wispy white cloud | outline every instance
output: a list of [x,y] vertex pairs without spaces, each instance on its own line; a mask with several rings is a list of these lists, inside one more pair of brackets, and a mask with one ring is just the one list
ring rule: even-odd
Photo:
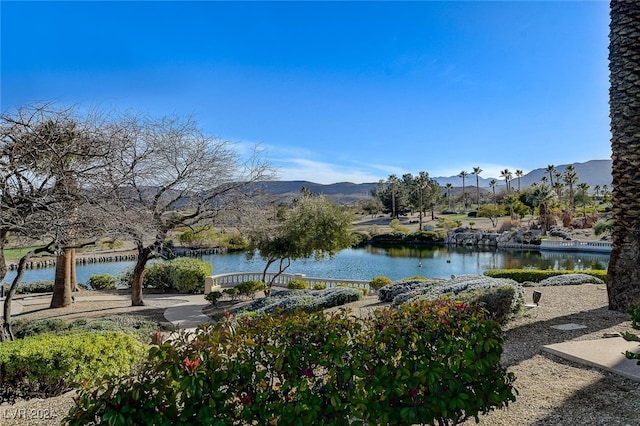
[[381,178],[379,174],[367,169],[359,168],[354,168],[349,166],[298,158],[280,159],[276,165],[279,175],[282,180],[303,180],[323,184],[328,184],[341,182],[362,183],[376,182]]

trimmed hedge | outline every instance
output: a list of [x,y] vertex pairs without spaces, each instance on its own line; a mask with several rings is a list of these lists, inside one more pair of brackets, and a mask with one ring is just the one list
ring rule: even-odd
[[600,279],[605,283],[607,280],[607,270],[540,270],[518,269],[495,269],[485,271],[483,275],[496,278],[508,278],[520,283],[531,282],[537,283],[545,279],[556,276],[566,274],[584,274],[593,276]]
[[17,398],[48,397],[60,395],[70,389],[93,384],[100,378],[111,376],[124,376],[130,374],[132,367],[143,357],[147,347],[131,336],[123,333],[103,331],[104,332],[83,332],[62,336],[50,334],[39,335],[0,344],[0,402],[14,403]]

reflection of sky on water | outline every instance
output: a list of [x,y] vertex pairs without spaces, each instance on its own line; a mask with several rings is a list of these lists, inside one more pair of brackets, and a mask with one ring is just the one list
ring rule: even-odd
[[[293,262],[287,272],[304,274],[309,277],[337,278],[369,280],[376,276],[383,275],[395,280],[416,275],[431,277],[448,278],[452,275],[480,274],[489,269],[600,269],[608,267],[609,255],[593,253],[549,252],[506,250],[484,250],[471,248],[435,247],[393,247],[387,248],[367,246],[362,248],[344,250],[338,253],[333,259],[297,261]],[[206,255],[201,258],[212,263],[215,274],[235,272],[256,272],[264,270],[264,262],[257,256],[249,261],[243,253],[222,255]],[[127,267],[132,266],[134,262],[115,262],[77,266],[78,282],[86,282],[92,274],[108,273],[116,275]],[[54,268],[27,270],[23,282],[31,282],[41,280],[54,280]],[[9,282],[15,277],[15,272],[9,272],[4,282]],[[270,271],[276,270],[273,266]]]

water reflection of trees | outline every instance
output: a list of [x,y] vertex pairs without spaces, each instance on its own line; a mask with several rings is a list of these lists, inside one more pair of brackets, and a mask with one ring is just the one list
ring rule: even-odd
[[471,260],[477,263],[483,269],[544,269],[567,270],[602,269],[607,269],[609,258],[608,254],[592,253],[547,252],[520,250],[496,249],[487,249],[472,247],[424,246],[419,247],[398,245],[390,246],[375,246],[369,245],[364,247],[367,253],[395,258],[407,258],[445,260],[455,264],[466,263]]

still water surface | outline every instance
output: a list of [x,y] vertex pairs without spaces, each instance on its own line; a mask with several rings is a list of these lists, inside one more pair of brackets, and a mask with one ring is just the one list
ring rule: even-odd
[[[417,275],[431,277],[448,278],[452,275],[480,274],[489,269],[515,269],[519,268],[554,269],[572,269],[607,268],[610,255],[597,253],[551,252],[511,250],[485,250],[474,248],[444,247],[381,247],[367,246],[362,248],[347,249],[340,252],[332,259],[299,261],[294,261],[286,272],[304,274],[309,277],[368,280],[376,276],[384,275],[394,280]],[[211,263],[215,274],[235,272],[261,272],[266,264],[257,256],[252,260],[248,260],[243,252],[231,254],[206,255],[201,258]],[[77,282],[87,282],[91,275],[107,273],[117,275],[127,267],[133,266],[133,262],[114,262],[108,263],[85,265],[77,265]],[[54,280],[54,268],[27,270],[22,282],[27,283],[40,280]],[[15,272],[8,272],[4,282],[10,282],[15,277]]]

